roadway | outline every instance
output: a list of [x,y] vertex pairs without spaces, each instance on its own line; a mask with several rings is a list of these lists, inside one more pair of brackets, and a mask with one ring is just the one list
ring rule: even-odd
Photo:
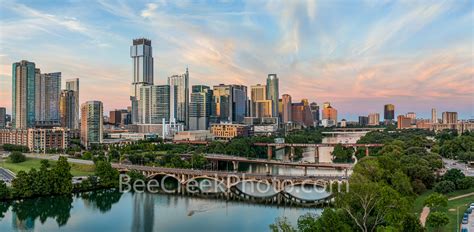
[[471,168],[466,164],[462,162],[455,160],[443,158],[443,162],[445,167],[447,170],[452,169],[458,169],[462,171],[466,176],[473,176],[474,178],[474,168]]
[[[273,160],[263,159],[250,159],[243,157],[218,154],[205,154],[206,159],[210,160],[227,161],[235,161],[245,163],[270,164],[269,165],[291,166],[295,167],[296,166],[303,167],[326,168],[347,169],[351,169],[353,166],[353,164],[349,164],[327,163],[316,163],[294,162],[289,162]],[[191,156],[191,154],[180,154],[183,156]]]
[[56,155],[37,153],[24,153],[26,157],[31,158],[43,159],[56,161],[58,160],[60,156],[65,156],[66,158],[67,156],[67,161],[73,163],[90,165],[94,165],[93,161],[89,160],[84,160],[80,159],[70,158],[66,155],[62,155],[54,154]]
[[16,177],[14,173],[7,169],[3,168],[0,167],[0,180],[2,180],[7,183],[11,183],[14,178]]
[[263,179],[273,178],[277,179],[290,180],[305,180],[313,178],[319,179],[332,180],[337,180],[346,178],[340,175],[320,175],[314,176],[310,175],[306,176],[284,175],[261,174],[255,173],[236,172],[214,171],[209,170],[189,169],[172,168],[158,167],[135,165],[129,165],[114,163],[112,163],[112,167],[117,169],[130,170],[144,171],[148,172],[161,173],[181,175],[208,176],[216,176],[220,177],[235,176],[244,176],[248,178]]

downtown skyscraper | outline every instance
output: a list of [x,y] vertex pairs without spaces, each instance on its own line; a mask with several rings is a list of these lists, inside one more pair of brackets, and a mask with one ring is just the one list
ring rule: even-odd
[[207,130],[209,127],[210,117],[213,111],[213,90],[209,86],[201,85],[193,85],[192,90],[191,97],[189,109],[189,130]]
[[75,91],[69,90],[62,90],[61,92],[59,104],[61,126],[70,129],[76,129],[76,125],[78,125],[78,117],[76,114],[77,105]]
[[131,113],[132,123],[135,124],[139,122],[139,117],[138,106],[140,99],[140,89],[142,86],[153,85],[154,80],[153,79],[153,56],[152,51],[151,40],[143,38],[134,39],[131,47],[130,48],[130,55],[133,60],[133,79],[130,96],[132,112]]
[[[189,72],[186,67],[186,73],[179,75],[175,75],[168,77],[168,84],[171,88],[176,87],[176,97],[177,97],[176,101],[176,105],[171,104],[171,112],[176,112],[176,114],[171,116],[171,117],[175,118],[176,122],[183,123],[187,128],[189,124]],[[171,103],[175,102],[171,98]],[[175,96],[173,93],[171,97]]]
[[388,104],[384,105],[384,121],[389,122],[394,120],[395,118],[395,106],[392,104]]
[[279,93],[279,81],[277,77],[277,74],[268,74],[267,80],[266,89],[267,100],[271,100],[272,102],[272,117],[278,117],[278,113]]
[[171,105],[176,105],[177,94],[177,86],[161,85],[149,85],[147,86],[142,86],[140,89],[140,99],[138,103],[138,112],[139,112],[137,124],[161,124],[163,120],[167,123],[172,121],[171,115],[176,115],[176,108],[171,107]]
[[79,92],[80,94],[79,87],[79,80],[78,78],[75,78],[71,79],[67,79],[66,82],[66,90],[71,91],[73,92],[67,94],[72,94],[72,95],[74,103],[75,104],[69,103],[68,107],[74,107],[71,109],[71,115],[64,115],[64,116],[68,117],[67,122],[60,122],[64,125],[65,124],[70,129],[79,129],[79,125],[80,105]]
[[35,101],[35,90],[36,92],[35,84],[36,72],[39,76],[39,70],[36,70],[35,63],[24,60],[12,64],[12,127],[16,129],[25,129],[34,127],[36,122]]
[[98,144],[103,142],[103,103],[100,101],[87,101],[81,105],[81,125],[80,136],[81,144],[87,148],[91,148],[91,144]]
[[60,103],[59,105],[61,90],[61,72],[49,73],[41,73],[37,72],[35,80],[35,112],[36,114],[35,118],[37,126],[60,126]]

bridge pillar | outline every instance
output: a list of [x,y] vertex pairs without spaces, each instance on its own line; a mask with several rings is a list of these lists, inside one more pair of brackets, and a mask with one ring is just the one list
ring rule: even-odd
[[293,161],[295,154],[295,147],[291,146],[290,149],[290,160]]
[[307,176],[307,167],[305,165],[304,170],[304,176]]
[[369,149],[370,148],[366,147],[365,154],[367,156],[369,156]]
[[319,163],[319,148],[317,145],[315,148],[315,163]]
[[348,173],[348,168],[345,168],[345,175],[347,181]]
[[238,161],[232,161],[233,167],[234,172],[237,172],[238,171],[238,167],[239,163]]
[[273,149],[272,148],[274,147],[268,146],[267,149],[267,156],[268,160],[271,160],[272,158],[273,153]]

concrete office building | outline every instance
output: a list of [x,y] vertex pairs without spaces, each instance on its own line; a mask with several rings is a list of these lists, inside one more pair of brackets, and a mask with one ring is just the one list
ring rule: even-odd
[[201,85],[196,85],[192,87],[191,99],[189,107],[189,130],[207,130],[209,127],[210,117],[212,112],[213,104],[213,90],[211,90],[209,86]]

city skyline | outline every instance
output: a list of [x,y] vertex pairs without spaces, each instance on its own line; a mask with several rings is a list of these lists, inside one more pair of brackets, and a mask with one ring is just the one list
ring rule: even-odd
[[[460,119],[472,118],[474,114],[473,99],[474,86],[472,76],[472,33],[465,29],[473,19],[471,3],[454,1],[419,4],[387,3],[350,4],[346,7],[333,3],[273,2],[262,4],[236,2],[206,7],[202,5],[186,6],[196,12],[188,13],[174,3],[161,4],[141,2],[135,5],[124,2],[116,4],[103,1],[92,3],[90,12],[79,13],[73,18],[64,16],[69,12],[87,7],[77,2],[70,5],[26,4],[3,0],[0,9],[2,34],[0,38],[1,49],[0,104],[11,114],[12,63],[22,60],[33,62],[45,73],[62,72],[62,79],[81,78],[80,104],[90,100],[101,100],[104,104],[104,112],[129,106],[130,81],[133,77],[133,65],[129,55],[130,42],[135,38],[144,36],[154,42],[154,83],[159,86],[167,83],[167,77],[183,73],[188,66],[190,86],[195,85],[242,84],[248,87],[258,84],[264,84],[268,74],[274,73],[278,75],[280,89],[278,95],[290,94],[295,103],[306,98],[319,104],[328,101],[337,109],[340,119],[356,120],[358,116],[376,112],[382,115],[384,104],[395,104],[395,116],[414,111],[419,117],[430,118],[432,107],[439,112],[458,111]],[[350,26],[361,26],[361,36],[350,37]],[[364,13],[368,15],[353,21],[349,17]],[[30,29],[23,32],[13,30],[19,25]],[[92,23],[88,16],[97,16],[97,23]],[[209,25],[204,22],[219,19],[217,24]],[[361,10],[345,16],[344,11]],[[437,25],[447,30],[436,30]],[[448,29],[451,22],[457,26]],[[329,6],[331,11],[322,10]],[[338,24],[338,29],[330,28]]]

